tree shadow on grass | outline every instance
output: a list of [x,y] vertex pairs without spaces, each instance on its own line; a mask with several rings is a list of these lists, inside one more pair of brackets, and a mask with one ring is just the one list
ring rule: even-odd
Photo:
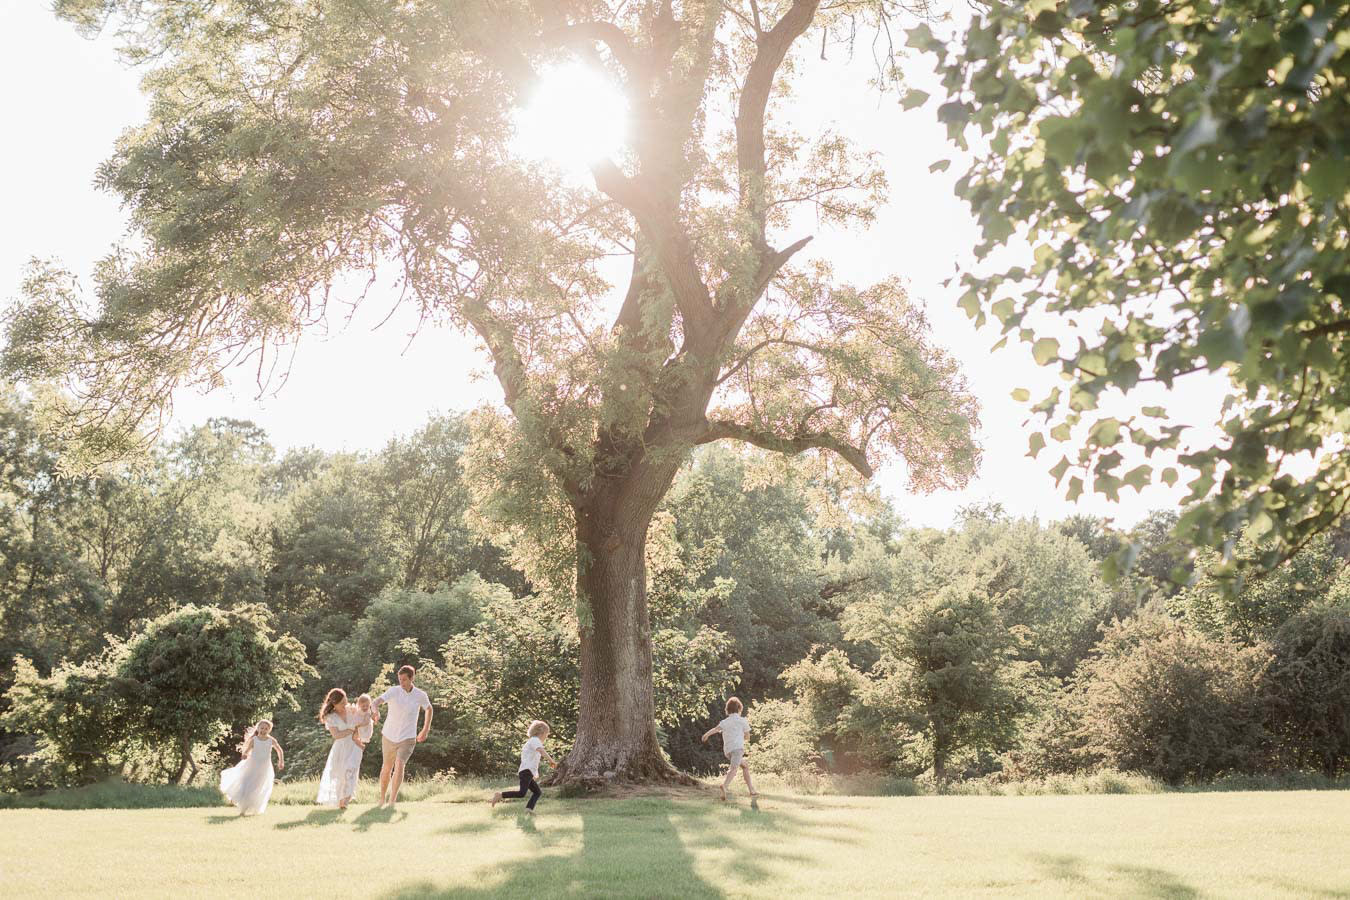
[[[565,841],[575,844],[576,831],[520,814],[514,824],[525,834],[538,837],[538,852],[501,861],[474,874],[483,883],[439,885],[431,881],[406,883],[384,897],[394,900],[428,897],[462,898],[532,896],[717,898],[725,895],[718,873],[710,880],[699,871],[724,865],[736,884],[772,876],[767,866],[776,862],[810,866],[817,859],[782,849],[801,837],[847,840],[848,827],[806,821],[790,810],[742,809],[739,816],[712,798],[641,797],[623,800],[583,799],[556,802],[557,812],[581,818],[580,849],[570,853],[548,853],[547,846]],[[719,863],[695,858],[700,849],[726,860]],[[473,824],[449,830],[475,834],[487,830]]]
[[[1175,874],[1164,869],[1143,866],[1114,864],[1101,867],[1106,871],[1126,882],[1123,893],[1131,897],[1162,898],[1197,898],[1201,896],[1200,891],[1190,886]],[[1106,886],[1087,871],[1087,861],[1077,856],[1060,854],[1056,855],[1037,855],[1033,858],[1050,875],[1057,880],[1070,883],[1077,890],[1096,895],[1102,895]]]
[[277,830],[289,830],[301,827],[313,827],[334,824],[342,821],[346,811],[340,809],[321,808],[312,810],[304,819],[280,823],[274,826]]

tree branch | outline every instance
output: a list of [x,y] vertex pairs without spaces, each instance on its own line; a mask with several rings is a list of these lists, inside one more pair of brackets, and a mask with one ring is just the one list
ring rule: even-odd
[[785,438],[767,431],[758,430],[737,423],[724,421],[709,421],[702,435],[695,440],[698,445],[724,439],[739,440],[769,450],[789,455],[796,455],[810,449],[824,449],[832,451],[842,458],[865,478],[870,479],[875,473],[864,451],[826,432],[813,432],[799,433],[790,438]]
[[765,225],[767,206],[765,196],[766,158],[764,133],[766,109],[775,76],[793,42],[807,30],[819,5],[819,0],[794,0],[791,7],[769,31],[760,33],[757,39],[757,52],[747,72],[739,100],[736,121],[737,158],[740,181],[740,199],[742,206],[749,210],[755,231],[750,238],[758,248],[768,249]]
[[594,21],[567,25],[549,29],[540,36],[545,43],[590,47],[596,42],[604,43],[630,79],[640,72],[640,65],[637,54],[627,34],[618,26],[609,22]]
[[[465,318],[487,345],[493,364],[494,374],[502,388],[505,402],[517,422],[524,426],[530,419],[526,392],[527,378],[524,362],[516,346],[512,327],[490,311],[483,302],[471,302],[464,305],[463,313]],[[567,442],[555,423],[551,422],[545,432],[548,445],[568,459],[576,457],[576,450]],[[580,486],[571,474],[557,467],[549,467],[559,479],[566,493],[574,500],[582,495]]]
[[654,199],[649,196],[637,179],[629,178],[610,160],[602,160],[591,167],[598,188],[628,210],[635,218],[639,227],[649,238],[683,317],[686,334],[697,335],[706,332],[713,312],[711,298],[698,269],[691,243],[676,219],[674,212],[660,209]]
[[1350,332],[1350,319],[1347,319],[1319,325],[1301,333],[1305,337],[1313,337]]

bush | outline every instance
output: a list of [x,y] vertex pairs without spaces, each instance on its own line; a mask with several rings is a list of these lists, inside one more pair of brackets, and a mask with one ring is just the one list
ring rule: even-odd
[[125,687],[117,680],[116,671],[126,650],[116,645],[112,650],[77,665],[65,663],[43,678],[27,658],[16,658],[13,683],[6,695],[8,709],[0,719],[0,726],[9,732],[31,735],[34,752],[7,764],[7,781],[14,787],[85,784],[103,777],[120,767],[121,753],[131,734]]
[[1299,614],[1280,627],[1271,644],[1274,657],[1269,673],[1272,730],[1276,733],[1283,760],[1295,768],[1314,768],[1329,778],[1345,772],[1350,761],[1350,608],[1325,606]]
[[129,641],[117,668],[120,688],[127,698],[128,722],[141,740],[174,750],[175,782],[189,769],[197,775],[194,746],[215,740],[230,729],[240,731],[262,714],[271,714],[275,703],[295,705],[291,693],[314,670],[305,663],[303,645],[288,635],[273,640],[269,614],[263,607],[245,606],[230,610],[188,605],[149,622],[144,631]]
[[1108,767],[1155,776],[1171,784],[1237,772],[1258,772],[1271,770],[1272,739],[1265,725],[1265,677],[1271,655],[1262,648],[1243,648],[1229,642],[1207,638],[1155,612],[1110,628],[1098,648],[1098,657],[1081,668],[1074,702],[1081,703],[1082,752],[1098,755]]

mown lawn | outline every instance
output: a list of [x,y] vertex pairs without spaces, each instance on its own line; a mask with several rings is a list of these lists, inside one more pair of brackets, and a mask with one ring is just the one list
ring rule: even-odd
[[458,792],[402,804],[395,812],[357,805],[343,814],[304,806],[273,805],[264,816],[242,820],[225,808],[106,810],[0,809],[0,896],[100,896],[474,897],[632,896],[651,897],[926,895],[1119,896],[1123,897],[1274,896],[1350,897],[1350,792],[1289,792],[1195,794],[991,797],[856,797],[767,794],[752,806],[744,797],[723,806],[710,795],[645,796],[622,799],[562,800],[546,792],[537,818],[523,817],[519,805],[491,808]]

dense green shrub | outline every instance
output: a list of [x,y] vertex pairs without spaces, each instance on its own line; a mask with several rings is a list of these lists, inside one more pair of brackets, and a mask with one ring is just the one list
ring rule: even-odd
[[1100,757],[1108,767],[1156,776],[1172,784],[1237,772],[1251,773],[1269,770],[1273,764],[1271,736],[1266,726],[1265,676],[1271,661],[1269,652],[1205,636],[1152,610],[1140,618],[1116,625],[1105,634],[1095,657],[1081,669],[1071,702],[1078,704],[1083,742],[1080,751]]
[[212,741],[228,730],[240,731],[262,714],[271,715],[276,704],[295,704],[291,692],[315,671],[304,662],[304,648],[290,635],[274,638],[267,610],[249,605],[232,610],[188,605],[151,621],[143,631],[130,640],[117,667],[118,682],[126,697],[129,722],[142,741],[176,749],[175,782],[190,768],[195,777],[194,745]]
[[13,684],[6,694],[8,709],[0,718],[0,727],[11,732],[33,736],[33,754],[7,762],[6,780],[10,787],[86,784],[105,776],[120,766],[125,746],[132,734],[127,691],[116,675],[126,650],[116,645],[112,650],[78,664],[63,664],[44,678],[26,658],[15,659]]
[[1198,561],[1196,581],[1169,601],[1169,606],[1206,635],[1252,644],[1272,638],[1281,625],[1305,610],[1320,604],[1335,587],[1336,579],[1345,562],[1336,556],[1331,539],[1325,535],[1316,538],[1284,564],[1262,577],[1245,583],[1235,592],[1225,580],[1242,561],[1256,559],[1266,548],[1248,535],[1244,535],[1235,542],[1231,560],[1226,562],[1214,551],[1205,552]]
[[1300,614],[1281,625],[1271,643],[1274,659],[1269,672],[1271,725],[1286,763],[1297,768],[1314,768],[1331,778],[1345,772],[1350,765],[1350,607],[1326,605]]

